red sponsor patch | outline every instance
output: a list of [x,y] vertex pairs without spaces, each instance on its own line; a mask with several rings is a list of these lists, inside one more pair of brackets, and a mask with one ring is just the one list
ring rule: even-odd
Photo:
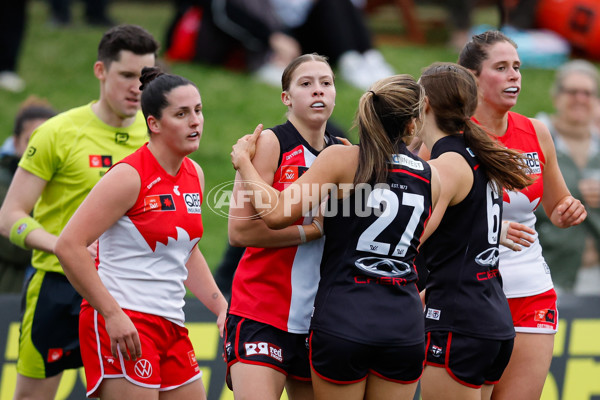
[[144,199],[144,212],[151,211],[170,211],[175,210],[175,205],[172,197],[169,193],[165,195],[156,195],[146,196]]
[[89,166],[92,168],[108,168],[112,166],[112,156],[108,155],[89,155]]
[[59,360],[63,357],[63,349],[61,348],[52,348],[48,350],[47,362],[52,363],[50,362],[55,362]]
[[190,350],[189,352],[188,350],[188,355],[191,367],[192,366],[196,366],[197,364],[197,360],[195,354],[196,353],[192,350]]
[[555,323],[555,310],[551,309],[544,309],[540,310],[536,310],[534,316],[534,320],[537,322]]

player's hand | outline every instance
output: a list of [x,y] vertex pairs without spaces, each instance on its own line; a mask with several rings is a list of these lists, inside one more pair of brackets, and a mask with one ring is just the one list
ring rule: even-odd
[[556,226],[561,228],[565,228],[579,224],[585,220],[587,216],[587,212],[581,201],[569,195],[560,201],[553,211],[553,218],[550,218]]
[[219,330],[220,336],[222,339],[223,337],[226,319],[227,311],[227,309],[225,309],[218,315],[217,322],[217,326]]
[[508,221],[502,221],[502,224],[500,240],[500,244],[513,250],[514,251],[521,251],[522,247],[529,247],[535,240],[535,231],[525,225],[516,222]]
[[347,146],[351,146],[353,145],[347,138],[336,136],[336,140],[337,138],[341,143],[342,144]]
[[118,359],[119,351],[125,360],[136,360],[141,357],[142,353],[141,348],[141,344],[138,332],[135,326],[128,316],[121,310],[121,312],[105,318],[105,326],[111,342],[111,351],[113,356]]
[[236,144],[232,146],[231,159],[234,168],[238,170],[244,161],[251,161],[255,155],[256,147],[256,143],[263,129],[263,125],[259,123],[252,135],[246,135],[239,139]]
[[89,246],[87,248],[88,251],[93,260],[95,260],[97,256],[98,248],[98,240],[96,240]]

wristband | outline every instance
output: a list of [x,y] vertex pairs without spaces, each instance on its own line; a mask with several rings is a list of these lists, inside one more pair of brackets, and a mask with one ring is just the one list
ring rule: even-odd
[[25,240],[28,234],[35,229],[42,228],[42,225],[30,216],[19,219],[12,226],[9,237],[10,242],[24,249],[29,250],[25,243]]
[[313,219],[312,221],[312,225],[313,223],[319,231],[321,235],[321,237],[324,236],[324,230],[321,224],[317,219]]
[[297,225],[300,235],[300,236],[301,243],[306,243],[307,241],[306,234],[303,226],[301,225]]

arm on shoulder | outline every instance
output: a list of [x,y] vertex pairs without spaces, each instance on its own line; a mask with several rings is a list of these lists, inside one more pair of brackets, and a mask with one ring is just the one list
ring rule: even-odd
[[[228,231],[229,243],[236,247],[251,247],[272,248],[285,247],[300,244],[301,240],[298,228],[294,227],[278,230],[270,229],[258,215],[249,198],[251,194],[244,190],[240,174],[236,173],[235,181],[230,203],[228,223]],[[251,163],[266,184],[271,185],[273,181],[279,158],[279,141],[274,133],[270,129],[261,132],[260,139],[256,143],[256,151]]]

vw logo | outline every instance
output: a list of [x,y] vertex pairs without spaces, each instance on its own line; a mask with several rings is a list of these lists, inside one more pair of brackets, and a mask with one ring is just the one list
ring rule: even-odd
[[364,273],[370,276],[379,277],[401,277],[411,273],[411,268],[409,264],[393,259],[373,257],[364,257],[355,261],[355,266]]
[[499,256],[499,248],[493,247],[482,252],[476,256],[475,261],[478,265],[486,267],[496,266],[498,264]]
[[137,361],[134,367],[134,370],[137,376],[144,379],[149,378],[152,374],[152,366],[150,362],[148,360],[144,359],[139,359],[141,360]]

